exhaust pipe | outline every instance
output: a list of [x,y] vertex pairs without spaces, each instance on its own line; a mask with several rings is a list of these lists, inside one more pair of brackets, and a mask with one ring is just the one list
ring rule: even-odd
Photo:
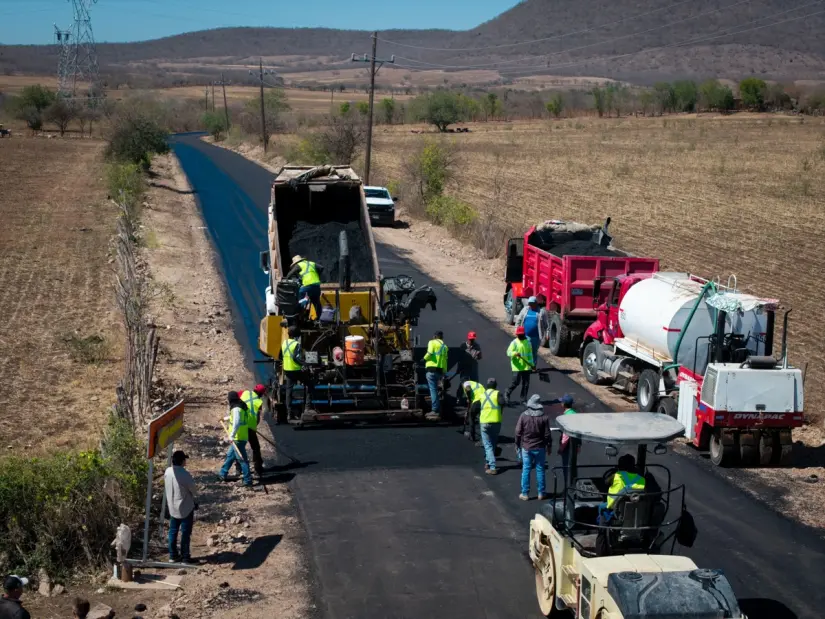
[[339,270],[339,284],[341,289],[348,292],[351,287],[350,264],[350,258],[348,248],[348,243],[346,231],[342,230],[339,235],[339,253],[340,257]]
[[784,313],[783,324],[783,329],[781,349],[781,366],[784,370],[788,368],[787,341],[788,317],[792,310],[790,309]]

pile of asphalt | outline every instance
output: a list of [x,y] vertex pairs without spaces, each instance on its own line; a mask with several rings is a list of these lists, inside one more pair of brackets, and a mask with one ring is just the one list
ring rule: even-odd
[[323,266],[324,270],[321,274],[322,283],[337,283],[339,279],[339,265],[340,261],[339,236],[342,230],[346,231],[350,258],[350,278],[352,282],[367,282],[376,280],[368,241],[358,221],[354,221],[347,223],[333,222],[317,225],[299,221],[295,226],[289,244],[289,256],[299,255]]
[[568,255],[575,255],[601,257],[610,257],[621,256],[621,254],[602,246],[587,240],[573,240],[560,243],[546,249],[556,256],[562,257]]

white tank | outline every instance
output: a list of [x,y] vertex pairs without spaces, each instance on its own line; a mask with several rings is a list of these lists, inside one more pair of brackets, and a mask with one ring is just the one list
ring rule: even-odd
[[[686,322],[703,288],[703,283],[690,279],[687,273],[658,273],[654,277],[638,282],[628,290],[620,304],[619,321],[626,345],[638,347],[648,354],[665,363],[672,361],[680,335],[686,327],[678,353],[678,362],[690,370],[703,375],[707,359],[708,336],[714,333],[716,311],[702,300],[687,327]],[[755,309],[738,315],[727,315],[726,332],[763,335],[766,330],[767,316]],[[763,354],[763,349],[757,350],[756,340],[750,339],[747,346],[755,353]]]

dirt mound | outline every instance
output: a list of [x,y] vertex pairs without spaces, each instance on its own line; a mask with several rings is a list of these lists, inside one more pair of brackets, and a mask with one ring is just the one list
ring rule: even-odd
[[347,223],[331,222],[319,225],[315,225],[305,222],[298,222],[293,230],[289,243],[289,256],[300,255],[321,265],[326,268],[321,274],[322,282],[327,283],[339,282],[339,235],[342,230],[346,231],[349,248],[352,282],[366,282],[373,281],[375,277],[369,246],[358,220]]

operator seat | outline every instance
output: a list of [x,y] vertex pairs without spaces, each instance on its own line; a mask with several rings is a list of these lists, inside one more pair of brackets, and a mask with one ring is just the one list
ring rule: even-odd
[[613,529],[609,531],[609,545],[612,550],[620,549],[625,552],[629,550],[647,551],[656,532],[655,530],[642,528],[651,526],[654,503],[658,503],[658,496],[654,494],[642,490],[638,491],[631,491],[618,496],[613,505],[613,518],[610,523]]

